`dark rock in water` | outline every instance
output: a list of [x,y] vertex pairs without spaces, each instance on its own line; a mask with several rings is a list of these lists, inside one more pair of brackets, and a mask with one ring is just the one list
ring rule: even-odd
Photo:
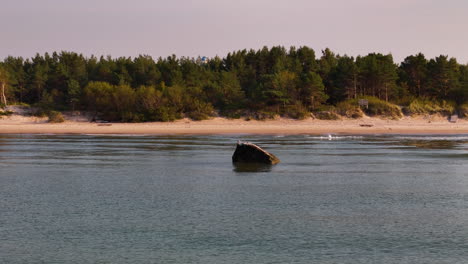
[[254,144],[245,142],[238,142],[236,149],[232,157],[232,161],[235,163],[252,163],[269,164],[273,165],[279,163],[280,161],[276,156],[266,151]]

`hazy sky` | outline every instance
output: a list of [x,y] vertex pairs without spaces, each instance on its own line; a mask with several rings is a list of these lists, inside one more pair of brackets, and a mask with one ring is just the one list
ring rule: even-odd
[[83,53],[87,56],[91,55],[134,56],[140,54],[146,54],[156,57],[174,54],[178,56],[224,56],[230,51],[242,49],[258,49],[264,46],[282,45],[287,46],[311,46],[319,56],[322,49],[328,47],[339,54],[364,55],[370,52],[392,53],[397,63],[407,56],[421,51],[430,58],[443,54],[455,57],[461,63],[468,63],[468,0],[280,0],[70,0],[0,0],[0,59],[10,55],[28,57],[38,53],[66,50]]

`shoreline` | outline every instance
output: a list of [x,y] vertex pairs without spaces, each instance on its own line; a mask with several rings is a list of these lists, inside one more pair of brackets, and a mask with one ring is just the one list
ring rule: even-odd
[[448,134],[468,134],[468,121],[462,119],[455,123],[451,123],[442,117],[405,117],[399,120],[389,120],[372,117],[366,117],[358,119],[328,120],[307,119],[303,120],[296,120],[281,118],[273,120],[260,121],[256,120],[247,121],[240,119],[214,118],[209,120],[195,121],[184,119],[171,122],[125,123],[91,123],[82,119],[68,120],[63,123],[49,123],[43,118],[29,117],[18,115],[0,118],[0,134],[116,134],[139,135],[164,135],[241,134],[252,134],[293,135],[297,134],[324,135],[328,134],[349,135],[394,134],[419,134],[423,135]]

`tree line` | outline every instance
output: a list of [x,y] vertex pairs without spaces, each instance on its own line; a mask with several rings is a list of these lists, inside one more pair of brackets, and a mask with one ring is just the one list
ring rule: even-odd
[[436,101],[447,101],[459,105],[468,103],[468,65],[459,64],[456,59],[443,55],[430,59],[420,53],[406,57],[399,65],[395,63],[391,54],[370,53],[364,56],[354,57],[336,54],[326,48],[319,56],[308,46],[288,48],[276,46],[257,50],[242,50],[229,53],[224,58],[216,57],[207,60],[192,58],[171,56],[154,60],[151,56],[143,55],[134,58],[126,57],[87,57],[73,52],[47,53],[28,59],[10,56],[0,62],[1,103],[24,103],[43,109],[63,111],[86,110],[103,119],[117,121],[167,121],[187,117],[197,120],[204,119],[216,114],[229,117],[252,116],[256,118],[266,118],[278,115],[300,118],[311,112],[323,110],[347,100],[370,96],[400,105],[406,105],[419,98]]

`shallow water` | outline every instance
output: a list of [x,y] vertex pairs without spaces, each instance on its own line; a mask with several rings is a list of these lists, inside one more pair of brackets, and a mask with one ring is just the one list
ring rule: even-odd
[[[467,263],[468,253],[468,135],[448,136],[257,136],[248,135],[226,136],[186,136],[4,135],[0,138],[0,263]],[[232,166],[231,157],[238,139],[256,143],[278,156],[283,163],[256,172],[240,170]]]

